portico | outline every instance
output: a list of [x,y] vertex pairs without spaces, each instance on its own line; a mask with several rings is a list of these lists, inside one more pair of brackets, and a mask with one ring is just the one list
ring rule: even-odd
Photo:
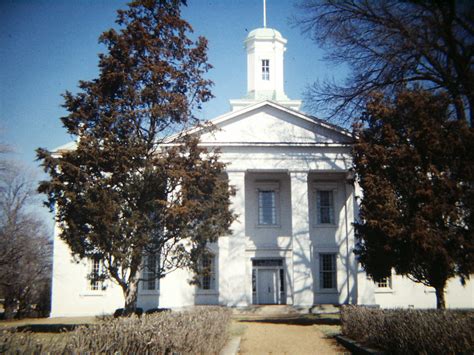
[[[346,243],[353,243],[352,231],[343,229],[353,213],[347,214],[345,209],[353,200],[353,188],[346,180],[347,169],[293,171],[289,169],[248,169],[241,171],[228,171],[230,183],[236,190],[235,202],[242,201],[234,210],[239,216],[232,227],[233,235],[219,241],[220,260],[225,260],[220,267],[234,271],[239,270],[238,284],[243,286],[237,300],[232,292],[220,298],[220,303],[231,305],[270,304],[285,304],[311,306],[319,299],[327,303],[344,303],[351,292],[348,286],[345,266],[354,262],[352,253],[347,253]],[[318,204],[318,191],[330,192],[332,197],[329,205],[325,207]],[[227,272],[221,272],[220,285],[228,285],[229,279]],[[265,167],[265,162],[272,161],[272,155],[267,153],[268,160],[257,158],[260,166]],[[327,221],[318,221],[317,214],[334,215]],[[249,154],[244,162],[248,165],[254,163],[254,156]],[[233,247],[225,250],[230,254],[226,257],[222,246],[231,243]],[[230,152],[223,150],[221,157],[225,158]],[[350,277],[355,280],[356,274],[352,272]],[[280,160],[284,166],[286,158]],[[234,167],[237,159],[233,156]],[[228,263],[235,261],[234,267]],[[238,257],[236,250],[241,250]],[[336,166],[335,160],[331,165]],[[295,159],[291,158],[293,165]]]

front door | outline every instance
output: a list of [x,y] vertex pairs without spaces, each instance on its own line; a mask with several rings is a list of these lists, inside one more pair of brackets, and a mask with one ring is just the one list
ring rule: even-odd
[[258,287],[258,304],[278,304],[277,293],[278,289],[277,284],[278,281],[277,276],[277,269],[258,269],[258,282],[257,280]]

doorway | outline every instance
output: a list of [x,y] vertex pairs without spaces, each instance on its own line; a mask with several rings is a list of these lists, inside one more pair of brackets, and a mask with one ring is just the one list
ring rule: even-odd
[[257,292],[258,296],[259,304],[277,304],[277,270],[273,269],[258,269],[258,281]]
[[286,303],[283,261],[282,259],[254,259],[252,262],[252,280],[253,300],[253,304],[269,305],[274,304],[282,304]]

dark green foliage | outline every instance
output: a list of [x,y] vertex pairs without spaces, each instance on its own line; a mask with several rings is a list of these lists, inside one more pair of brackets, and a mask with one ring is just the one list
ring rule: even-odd
[[356,235],[359,241],[355,251],[367,273],[377,280],[389,275],[392,267],[399,274],[405,275],[413,280],[435,288],[439,307],[444,307],[444,289],[448,279],[458,275],[464,281],[474,269],[474,129],[468,127],[465,121],[448,120],[449,101],[443,96],[434,96],[428,93],[415,91],[402,93],[393,102],[376,95],[369,105],[356,132],[359,137],[354,147],[354,166],[363,194],[360,210],[360,222],[355,224]]
[[385,310],[351,306],[343,306],[341,313],[341,323],[343,335],[367,346],[382,350],[389,354],[442,354],[471,353],[474,349],[474,315],[473,311],[447,310],[406,310],[402,309],[390,310]]
[[227,233],[234,216],[229,209],[229,196],[233,193],[223,176],[224,165],[218,161],[218,152],[209,152],[198,146],[199,138],[176,134],[192,124],[199,124],[192,112],[212,96],[209,89],[212,83],[202,77],[211,66],[207,63],[206,40],[200,36],[195,43],[187,37],[192,31],[190,25],[180,18],[180,1],[138,0],[130,3],[128,10],[119,10],[117,22],[122,28],[119,33],[112,29],[103,33],[99,40],[107,46],[107,54],[100,54],[100,75],[96,80],[79,82],[81,91],[76,95],[66,91],[64,106],[70,113],[61,119],[68,132],[78,137],[76,149],[53,154],[43,149],[38,149],[38,156],[52,180],[40,183],[39,191],[48,194],[48,203],[51,209],[56,208],[56,218],[61,228],[60,236],[78,258],[99,258],[106,270],[99,278],[111,278],[123,288],[127,310],[134,308],[143,255],[150,254],[159,255],[159,270],[154,277],[159,278],[178,267],[189,267],[196,270],[195,261],[205,250],[206,244]]

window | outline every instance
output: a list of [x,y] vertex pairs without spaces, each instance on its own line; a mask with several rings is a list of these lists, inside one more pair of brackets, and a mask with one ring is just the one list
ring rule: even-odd
[[334,211],[334,190],[317,190],[317,224],[335,224]]
[[142,275],[142,289],[150,291],[159,289],[158,271],[159,265],[159,258],[155,255],[151,254],[144,257],[144,265]]
[[90,259],[90,264],[89,283],[89,290],[94,291],[104,290],[103,289],[103,282],[101,279],[102,270],[101,265],[100,259],[96,257]]
[[281,299],[285,298],[283,297],[285,293],[285,285],[284,274],[284,270],[282,267],[279,271],[280,283],[280,299]]
[[391,277],[386,277],[381,280],[382,281],[376,282],[376,286],[379,288],[391,288]]
[[392,280],[392,276],[385,277],[383,278],[379,281],[375,281],[371,276],[367,275],[367,280],[372,281],[375,285],[375,292],[382,293],[392,292],[392,286],[393,288]]
[[215,271],[215,255],[206,255],[202,257],[200,266],[202,275],[200,277],[200,290],[215,290],[215,278],[216,280]]
[[257,269],[253,268],[252,269],[252,296],[253,304],[257,304]]
[[269,59],[263,59],[262,62],[262,80],[263,80],[267,81],[271,79],[269,77],[270,72],[269,67]]
[[337,273],[336,266],[336,254],[320,254],[320,289],[337,289],[337,281],[336,277]]
[[274,227],[278,227],[279,221],[279,181],[272,181],[256,180],[255,183],[257,195],[257,201],[258,211],[256,211],[256,219],[257,225],[265,227],[269,226]]
[[258,190],[258,224],[263,225],[277,225],[276,197],[276,192],[273,190]]

